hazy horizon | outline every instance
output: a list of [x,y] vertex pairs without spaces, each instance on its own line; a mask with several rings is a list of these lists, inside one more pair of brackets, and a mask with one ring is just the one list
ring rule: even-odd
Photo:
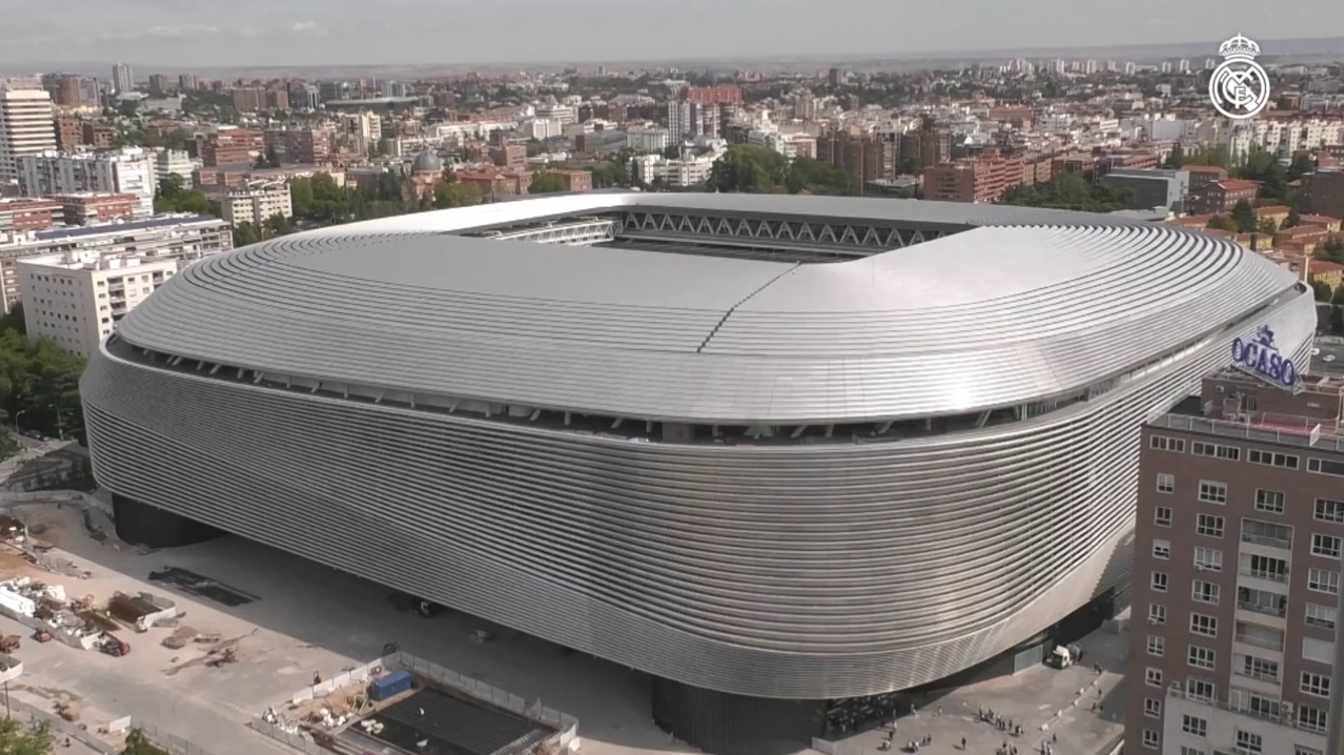
[[272,67],[545,64],[770,58],[873,58],[1028,49],[1181,45],[1243,33],[1258,39],[1311,39],[1344,33],[1344,3],[1313,0],[1272,8],[1239,0],[1174,4],[1153,0],[1085,8],[1064,0],[1040,0],[1026,7],[987,0],[965,0],[956,4],[896,3],[885,0],[836,0],[823,4],[793,0],[684,0],[679,4],[641,0],[500,0],[487,4],[448,0],[385,0],[377,4],[314,0],[294,0],[284,3],[238,0],[228,6],[227,24],[217,4],[198,0],[107,0],[74,14],[54,14],[42,6],[22,4],[7,11],[7,23],[0,33],[0,65],[7,69],[91,64],[122,60],[141,66],[171,66],[180,69]]

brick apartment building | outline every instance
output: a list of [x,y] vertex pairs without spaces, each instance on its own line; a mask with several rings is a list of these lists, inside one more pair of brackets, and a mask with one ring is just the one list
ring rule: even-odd
[[926,168],[924,174],[924,198],[935,200],[969,202],[995,202],[1011,189],[1024,183],[1026,171],[1021,158],[1007,158],[995,155],[987,155],[972,159],[965,159]]
[[205,166],[212,167],[227,165],[250,164],[255,161],[255,157],[264,151],[264,137],[262,132],[253,129],[235,128],[221,129],[200,140],[198,152]]
[[1324,755],[1335,676],[1341,559],[1344,555],[1344,442],[1340,422],[1344,380],[1298,375],[1295,392],[1231,369],[1204,378],[1200,399],[1143,427],[1134,567],[1126,752],[1171,755]]
[[717,104],[722,105],[740,105],[743,101],[743,96],[741,88],[735,85],[725,84],[712,86],[691,86],[686,89],[684,99],[691,102],[703,105]]
[[264,145],[268,154],[273,154],[281,163],[311,164],[322,163],[330,160],[333,134],[329,128],[294,128],[292,129],[269,129],[264,134]]
[[1254,204],[1260,185],[1254,181],[1228,178],[1205,184],[1196,195],[1192,186],[1191,204],[1189,208],[1192,213],[1207,214],[1228,214],[1238,202],[1243,200]]
[[61,194],[50,196],[52,200],[60,205],[63,218],[66,225],[87,225],[121,219],[129,219],[135,216],[140,201],[136,195],[124,193],[106,193],[82,192],[80,193]]
[[570,169],[554,169],[546,172],[560,177],[565,186],[564,191],[575,193],[592,191],[592,173],[586,170]]
[[823,134],[816,139],[816,159],[846,171],[851,177],[851,189],[858,195],[867,183],[880,179],[893,179],[897,174],[899,159],[899,142],[883,139],[880,135],[871,133],[862,134],[839,130]]
[[61,204],[46,198],[0,198],[0,231],[15,231],[19,232],[43,230],[53,227],[55,216],[61,212]]
[[1320,170],[1305,178],[1305,190],[1311,212],[1337,218],[1344,217],[1344,171],[1336,170],[1329,171]]
[[506,143],[490,148],[490,156],[493,163],[502,167],[517,170],[527,169],[527,149],[525,144]]

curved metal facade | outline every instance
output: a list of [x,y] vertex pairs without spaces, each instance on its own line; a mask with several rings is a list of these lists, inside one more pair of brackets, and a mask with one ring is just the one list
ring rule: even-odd
[[[548,639],[687,684],[760,697],[824,698],[887,692],[939,679],[1008,649],[1125,578],[1136,487],[1138,426],[1193,390],[1202,374],[1228,363],[1230,340],[1270,323],[1286,352],[1304,358],[1315,322],[1311,296],[1263,260],[1197,234],[1133,226],[1107,227],[1084,215],[1077,228],[981,228],[952,237],[1002,259],[990,269],[1057,261],[1059,267],[986,284],[938,263],[963,253],[949,247],[908,267],[886,258],[798,268],[716,259],[718,290],[645,292],[646,306],[540,275],[507,290],[496,276],[474,273],[476,242],[456,238],[467,261],[415,283],[365,275],[356,257],[423,242],[427,236],[376,237],[387,225],[298,237],[195,266],[141,305],[91,364],[81,385],[97,479],[110,490]],[[287,374],[319,380],[654,419],[816,421],[912,416],[1037,400],[1102,382],[1109,389],[1034,419],[926,437],[789,444],[645,442],[223,379],[219,369],[237,376]],[[551,256],[612,261],[674,266],[681,256],[541,248]],[[327,298],[353,280],[367,293],[353,317]],[[204,361],[194,370],[141,358],[140,348]],[[804,378],[839,362],[851,367],[837,380]],[[933,213],[924,205],[890,201],[888,212]],[[693,285],[704,267],[685,279],[656,270],[671,287]],[[545,200],[502,206],[543,215]],[[657,195],[584,201],[670,201]],[[676,388],[697,368],[696,393]],[[315,264],[302,259],[331,252],[339,258]],[[768,379],[776,399],[756,397]]]

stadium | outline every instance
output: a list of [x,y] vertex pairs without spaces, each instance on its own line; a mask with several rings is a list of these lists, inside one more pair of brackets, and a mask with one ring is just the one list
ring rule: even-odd
[[1136,493],[1139,426],[1196,390],[1201,374],[1232,363],[1232,343],[1270,326],[1283,353],[1305,368],[1315,321],[1311,294],[1292,275],[1230,241],[1121,216],[913,200],[659,193],[600,193],[525,200],[410,215],[284,236],[192,265],[127,316],[89,365],[81,386],[97,482],[114,493],[122,537],[158,545],[186,541],[208,526],[254,539],[450,607],[653,675],[657,718],[705,742],[704,707],[739,698],[826,702],[924,686],[1017,649],[1126,581]]

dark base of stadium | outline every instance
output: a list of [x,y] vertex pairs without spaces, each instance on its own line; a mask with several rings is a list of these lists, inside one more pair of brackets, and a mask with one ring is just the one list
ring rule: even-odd
[[223,534],[219,529],[119,495],[113,494],[112,499],[116,532],[119,538],[125,542],[155,548],[187,545],[204,541]]
[[783,700],[743,696],[694,687],[658,677],[653,677],[652,716],[658,726],[681,740],[715,755],[784,755],[810,746],[812,738],[839,739],[909,714],[912,706],[921,708],[958,687],[984,679],[1011,674],[1042,662],[1054,645],[1074,642],[1100,627],[1103,622],[1116,614],[1120,601],[1115,589],[1099,596],[1046,631],[1012,649],[971,668],[923,686],[880,695],[828,700]]
[[[812,738],[839,739],[910,713],[911,706],[922,707],[954,688],[983,679],[1010,674],[1041,662],[1054,645],[1071,643],[1095,630],[1124,603],[1114,589],[1079,608],[1048,630],[979,665],[927,685],[880,695],[826,700],[786,700],[743,696],[695,687],[652,676],[652,718],[658,726],[679,739],[714,755],[783,755],[810,746]],[[224,534],[214,527],[114,494],[113,499],[117,535],[124,541],[157,548],[190,545]]]

